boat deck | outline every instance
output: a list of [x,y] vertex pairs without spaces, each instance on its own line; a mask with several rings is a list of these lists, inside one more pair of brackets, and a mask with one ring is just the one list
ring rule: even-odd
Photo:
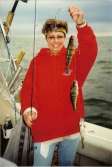
[[96,160],[91,158],[80,154],[78,152],[77,155],[74,165],[77,166],[110,166],[112,165]]
[[[74,166],[112,166],[112,165],[99,161],[89,157],[82,155],[79,153],[77,153],[76,158],[74,162]],[[56,151],[55,151],[53,160],[52,165],[53,166],[58,166],[58,155]]]

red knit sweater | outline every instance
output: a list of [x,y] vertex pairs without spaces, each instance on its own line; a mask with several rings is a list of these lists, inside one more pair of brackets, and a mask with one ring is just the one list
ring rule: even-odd
[[[91,28],[88,25],[83,28],[78,29],[78,48],[76,53],[73,58],[71,65],[72,72],[70,76],[63,75],[65,69],[66,53],[66,48],[62,48],[62,49],[57,56],[52,56],[48,48],[43,48],[32,61],[25,77],[22,88],[20,93],[21,103],[21,110],[24,112],[25,109],[31,106],[35,107],[38,111],[38,118],[33,122],[32,129],[32,133],[34,142],[46,141],[47,140],[72,134],[78,132],[79,132],[79,122],[81,117],[84,117],[84,107],[82,93],[82,86],[95,60],[97,53],[97,48],[96,39]],[[78,99],[77,108],[76,112],[73,111],[72,106],[70,99],[70,89],[72,82],[76,76],[78,81],[79,87],[79,94]],[[31,97],[32,99],[32,105],[31,103]],[[32,72],[33,74],[33,80],[32,77]],[[76,71],[75,69],[76,66]]]

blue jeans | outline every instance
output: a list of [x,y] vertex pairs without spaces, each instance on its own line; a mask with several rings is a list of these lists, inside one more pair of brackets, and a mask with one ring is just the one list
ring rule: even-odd
[[48,150],[45,151],[48,151],[47,155],[45,158],[41,153],[41,143],[34,143],[34,166],[50,166],[52,163],[53,155],[57,145],[58,147],[58,155],[59,165],[62,166],[72,166],[74,162],[76,153],[77,151],[80,140],[80,136],[78,136],[73,139],[65,139],[62,141],[61,141],[54,143],[50,144]]

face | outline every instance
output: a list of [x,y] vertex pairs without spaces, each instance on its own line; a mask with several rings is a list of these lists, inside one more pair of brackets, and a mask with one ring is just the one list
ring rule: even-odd
[[53,54],[56,54],[63,48],[65,40],[65,34],[63,32],[59,32],[53,31],[52,32],[48,32],[46,37],[48,45],[48,46],[50,50]]

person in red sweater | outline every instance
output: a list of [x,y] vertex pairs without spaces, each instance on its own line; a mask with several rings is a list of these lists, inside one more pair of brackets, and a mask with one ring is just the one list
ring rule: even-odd
[[[28,127],[31,127],[34,144],[34,166],[44,166],[51,165],[54,151],[56,146],[58,146],[59,164],[61,166],[73,165],[75,157],[78,147],[80,140],[80,121],[84,116],[84,105],[82,91],[82,87],[86,79],[88,74],[92,67],[95,61],[97,53],[97,44],[95,36],[93,31],[91,27],[85,22],[84,14],[81,9],[75,6],[71,6],[68,11],[72,19],[76,26],[78,32],[77,36],[78,40],[78,44],[77,48],[73,50],[69,65],[68,67],[66,62],[67,60],[66,54],[70,54],[65,46],[66,35],[68,30],[67,22],[62,20],[54,19],[48,19],[43,26],[42,32],[44,35],[48,45],[48,48],[42,48],[36,56],[32,60],[29,67],[24,80],[20,93],[21,105],[21,109],[24,120]],[[75,99],[74,108],[72,104],[71,97],[71,90],[73,90],[72,95]],[[70,88],[73,86],[74,81],[74,89]],[[66,68],[69,67],[69,69]]]

